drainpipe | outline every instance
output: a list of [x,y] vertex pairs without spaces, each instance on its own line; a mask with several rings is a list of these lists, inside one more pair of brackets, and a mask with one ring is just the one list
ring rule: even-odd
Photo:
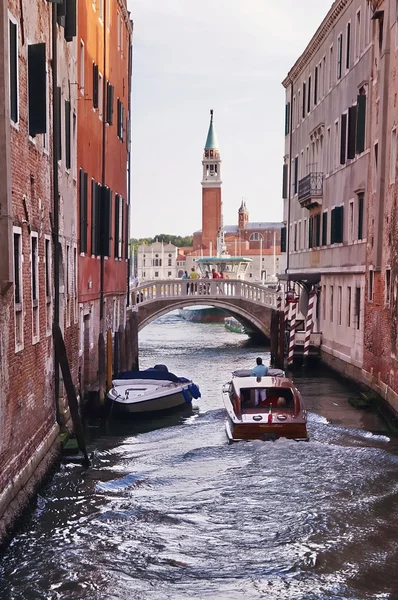
[[133,50],[132,39],[131,39],[129,48],[128,71],[128,81],[129,89],[128,104],[129,124],[128,141],[129,139],[127,169],[128,173],[127,188],[126,218],[127,222],[126,227],[126,232],[127,256],[128,260],[127,265],[127,300],[126,304],[128,308],[131,304],[130,299],[130,278],[131,266],[133,269],[133,276],[134,274],[134,250],[131,258],[131,251],[129,241],[130,215],[131,187],[131,112],[131,104],[132,82],[132,54]]
[[[59,239],[59,190],[58,167],[59,126],[60,122],[59,107],[57,99],[57,70],[58,66],[57,53],[57,3],[52,3],[52,65],[53,83],[52,87],[53,101],[53,202],[53,233],[54,255],[54,314],[53,318],[55,327],[60,325],[60,305],[59,282],[59,262],[60,258]],[[61,423],[60,417],[59,402],[60,376],[59,378],[59,356],[54,343],[54,372],[55,376],[54,387],[55,403],[57,422]]]
[[[106,178],[106,110],[107,106],[106,89],[106,83],[107,79],[106,66],[107,36],[107,2],[103,2],[103,9],[104,14],[103,19],[103,87],[102,92],[103,96],[102,109],[102,169],[101,183],[103,188],[105,186]],[[105,294],[104,290],[105,278],[105,258],[103,252],[101,252],[100,259],[100,331],[105,335]]]
[[293,122],[293,82],[294,81],[290,80],[290,88],[291,92],[290,99],[290,110],[289,121],[290,119],[289,128],[290,133],[289,142],[289,160],[288,171],[289,175],[288,180],[288,186],[289,190],[288,195],[288,213],[287,217],[286,238],[286,248],[287,252],[286,261],[286,266],[285,273],[288,274],[290,263],[290,224],[291,206],[292,184],[292,153],[293,147],[292,138],[293,130],[292,132]]
[[[383,246],[384,211],[385,201],[386,156],[385,148],[387,148],[387,132],[388,112],[389,98],[390,48],[390,16],[389,11],[390,3],[386,1],[383,26],[383,47],[381,51],[380,58],[382,65],[380,71],[380,105],[379,109],[382,120],[378,142],[378,157],[379,161],[378,170],[377,197],[378,203],[377,226],[375,230],[375,262],[374,266],[376,271],[381,271]],[[374,149],[371,147],[371,156],[373,160]]]

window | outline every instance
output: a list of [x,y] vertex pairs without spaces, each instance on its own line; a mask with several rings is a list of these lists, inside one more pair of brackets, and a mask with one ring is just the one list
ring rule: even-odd
[[361,289],[358,287],[356,287],[355,292],[355,323],[356,329],[360,330],[360,313],[361,293]]
[[255,232],[250,235],[249,241],[258,241],[263,240],[263,236],[258,232]]
[[286,105],[285,110],[285,136],[289,135],[290,129],[290,103],[289,101]]
[[342,286],[338,286],[338,325],[341,325],[342,323]]
[[354,202],[352,199],[349,204],[349,212],[348,233],[348,240],[349,242],[353,242],[355,238],[354,237]]
[[373,180],[374,190],[376,187],[378,171],[378,144],[377,141],[374,145],[373,167]]
[[314,73],[314,106],[316,106],[318,101],[318,68],[316,65]]
[[343,44],[343,36],[341,33],[338,37],[337,46],[337,79],[340,79],[342,75],[342,64]]
[[358,240],[360,240],[364,239],[363,232],[363,228],[364,206],[364,193],[359,193],[357,199],[358,197],[358,203],[357,201],[358,209]]
[[81,40],[80,43],[80,91],[82,95],[84,95],[85,77],[85,46],[83,40]]
[[391,137],[390,160],[390,183],[394,183],[396,178],[396,171],[397,149],[397,132],[395,127],[391,132]]
[[326,93],[326,73],[327,75],[326,68],[326,56],[323,57],[322,66],[322,97],[324,97]]
[[303,248],[306,249],[307,247],[308,238],[307,227],[307,219],[304,219],[304,224],[303,241]]
[[334,132],[334,146],[333,165],[333,169],[336,168],[340,161],[339,160],[339,123],[338,119],[335,123]]
[[322,317],[325,322],[326,320],[326,286],[324,285],[322,289]]
[[47,129],[47,123],[46,100],[47,96],[46,73],[46,44],[41,43],[37,44],[28,45],[28,91],[29,113],[29,136],[34,137],[40,133],[46,133]]
[[354,106],[349,107],[348,114],[348,123],[347,146],[347,158],[351,159],[355,158],[356,150],[356,137],[357,115],[357,105],[352,105]]
[[18,123],[18,55],[18,28],[17,24],[10,20],[9,23],[9,74],[10,96],[10,118],[14,123]]
[[358,154],[363,152],[365,148],[365,141],[366,119],[366,95],[362,87],[357,98],[357,116],[356,139],[356,151]]
[[113,123],[114,101],[114,86],[107,82],[107,93],[106,122],[110,125],[114,124]]
[[99,96],[98,98],[99,88],[99,71],[98,67],[94,62],[93,65],[93,107],[94,109],[98,108],[98,102]]
[[70,246],[66,244],[66,263],[65,267],[66,279],[65,292],[66,290],[66,319],[67,325],[70,325]]
[[170,257],[168,260],[168,265],[167,266],[171,267],[172,265],[172,260]]
[[328,242],[327,238],[328,228],[328,212],[327,210],[323,212],[322,217],[322,246],[326,246]]
[[98,80],[98,85],[99,89],[98,94],[98,105],[99,117],[101,121],[103,117],[103,77],[101,73],[99,73]]
[[288,190],[287,192],[288,184],[288,164],[285,163],[283,166],[283,176],[282,193],[282,197],[283,199],[287,199],[288,195]]
[[23,262],[22,251],[22,230],[18,227],[14,227],[13,230],[14,254],[14,306],[15,328],[15,351],[17,352],[23,349],[23,335],[24,331],[23,324],[23,296],[22,273],[22,266]]
[[355,59],[358,60],[361,52],[361,12],[360,10],[356,13],[355,30]]
[[52,306],[51,308],[52,300],[52,292],[51,269],[51,240],[47,235],[45,238],[45,258],[44,256],[45,264],[45,284],[46,306],[46,324],[47,336],[52,334],[52,330]]
[[88,174],[83,171],[83,169],[80,169],[79,186],[79,213],[80,218],[79,229],[80,251],[82,253],[87,253],[87,238],[88,216]]
[[117,104],[117,134],[119,138],[123,141],[124,139],[124,107],[120,99],[118,99]]
[[60,161],[62,157],[62,94],[61,87],[57,86],[55,91],[56,95],[56,101],[59,118],[58,123],[57,133],[56,146],[56,150],[57,160]]
[[351,296],[351,288],[352,287],[348,286],[347,291],[347,327],[351,327],[351,301],[352,303]]
[[71,105],[70,101],[66,100],[65,103],[65,168],[70,170],[71,164]]
[[347,137],[347,115],[345,112],[341,117],[341,129],[340,134],[341,132],[340,145],[340,165],[344,165],[346,161],[346,157]]
[[350,49],[351,41],[351,24],[350,21],[347,25],[346,30],[346,69],[348,70],[350,67],[350,57],[351,47]]
[[343,243],[344,221],[344,206],[339,206],[332,209],[331,214],[331,244],[338,243]]
[[330,321],[332,324],[333,320],[333,316],[334,302],[334,289],[332,284],[330,287]]
[[293,189],[293,194],[299,193],[298,192],[298,171],[299,165],[298,160],[298,156],[296,156],[294,160],[294,170]]
[[385,277],[385,301],[386,305],[390,305],[391,293],[391,272],[390,268],[386,268]]
[[331,130],[330,125],[327,129],[327,133],[326,152],[326,172],[328,175],[331,171],[331,158],[332,154],[331,137]]
[[329,53],[329,68],[328,66],[329,72],[329,89],[331,89],[333,85],[333,44],[330,48]]
[[172,272],[169,271],[168,273],[168,277],[171,277],[172,276]]
[[369,302],[373,302],[374,296],[374,272],[371,268],[369,271],[368,288],[368,296]]
[[311,76],[309,76],[308,81],[308,86],[307,105],[307,113],[310,113],[311,105],[311,85],[312,83]]
[[32,309],[32,339],[33,343],[37,343],[39,336],[39,280],[38,257],[38,233],[31,233],[31,287]]
[[294,241],[293,250],[296,251],[297,251],[297,223],[294,223]]
[[120,194],[116,194],[115,199],[115,245],[114,254],[115,258],[122,259],[123,230],[123,215],[124,205],[123,198]]
[[306,115],[306,84],[304,81],[303,85],[303,89],[302,106],[302,118],[304,119]]
[[302,222],[303,221],[299,220],[298,225],[298,249],[301,250],[302,248],[301,243],[301,239],[302,235],[301,234]]
[[100,221],[99,223],[100,215],[100,190],[101,186],[92,178],[92,203],[91,226],[91,254],[94,256],[100,256]]

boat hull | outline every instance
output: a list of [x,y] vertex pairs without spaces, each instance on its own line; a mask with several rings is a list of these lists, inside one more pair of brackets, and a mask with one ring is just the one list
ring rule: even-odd
[[183,309],[179,310],[179,316],[186,320],[191,322],[202,323],[224,323],[225,316],[228,316],[228,312],[222,309],[214,307],[202,307],[204,308],[187,309]]
[[279,438],[283,438],[301,441],[308,441],[308,436],[306,423],[295,423],[281,424],[277,423],[269,424],[258,424],[234,423],[232,419],[228,418],[225,425],[227,437],[230,442],[237,441],[251,440],[274,441]]
[[[114,409],[115,409],[119,412],[134,414],[144,414],[156,412],[170,411],[191,403],[186,400],[182,391],[179,391],[168,395],[157,398],[145,400],[138,402],[130,403],[113,400]],[[192,401],[192,397],[187,388],[185,393],[189,393]]]

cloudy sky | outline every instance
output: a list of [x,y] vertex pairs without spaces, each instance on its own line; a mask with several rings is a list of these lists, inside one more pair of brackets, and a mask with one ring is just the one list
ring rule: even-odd
[[250,221],[282,220],[281,184],[284,132],[284,91],[281,82],[312,36],[331,5],[331,0],[207,0],[128,0],[134,27],[132,129],[132,195],[131,232],[134,237],[153,236],[160,233],[187,235],[201,228],[201,160],[209,122],[209,110],[213,108],[222,157],[223,201],[224,224],[237,224],[237,213],[242,197],[246,200]]

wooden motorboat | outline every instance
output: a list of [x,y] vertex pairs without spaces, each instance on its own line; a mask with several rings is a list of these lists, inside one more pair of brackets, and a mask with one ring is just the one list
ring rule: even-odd
[[307,427],[307,416],[301,395],[291,380],[285,377],[283,371],[274,371],[270,370],[269,375],[261,378],[250,376],[251,371],[238,371],[233,374],[232,380],[223,386],[223,399],[227,413],[226,431],[229,442],[244,440],[275,440],[281,437],[297,440],[308,440]]
[[149,413],[170,410],[191,403],[193,398],[200,398],[200,392],[198,386],[189,379],[177,376],[170,372],[162,364],[162,370],[157,367],[141,371],[131,371],[120,373],[117,378],[112,381],[112,386],[107,395],[108,399],[112,402],[115,408],[127,413]]

